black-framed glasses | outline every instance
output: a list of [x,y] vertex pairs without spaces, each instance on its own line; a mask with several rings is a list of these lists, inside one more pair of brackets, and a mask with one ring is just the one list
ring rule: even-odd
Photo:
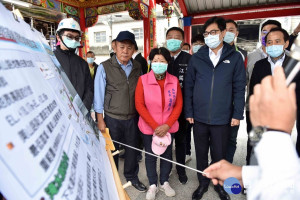
[[215,35],[221,30],[212,30],[209,32],[205,32],[204,31],[203,36],[206,37],[209,35]]
[[61,35],[67,37],[67,39],[72,40],[74,40],[80,42],[81,41],[81,37],[77,36],[75,37],[71,35]]

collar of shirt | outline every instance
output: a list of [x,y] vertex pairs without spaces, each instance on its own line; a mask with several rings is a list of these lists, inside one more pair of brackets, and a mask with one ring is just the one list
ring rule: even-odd
[[285,52],[281,58],[279,58],[274,64],[270,56],[268,56],[268,62],[269,62],[271,66],[271,71],[273,76],[274,69],[279,66],[282,66],[282,64],[285,58]]
[[135,52],[132,56],[133,59],[135,59],[135,58],[139,53],[140,52]]
[[116,56],[116,59],[121,68],[123,69],[127,77],[128,78],[132,69],[133,65],[131,60],[128,61],[127,65],[125,65],[121,64],[117,58]]
[[222,53],[223,46],[218,50],[217,55],[209,48],[209,55],[210,59],[212,62],[215,68],[217,64],[218,63]]
[[176,60],[176,59],[179,55],[181,52],[180,50],[176,55],[173,56],[174,60]]
[[123,65],[118,59],[117,56],[116,59],[118,63],[121,67],[132,67],[132,63],[131,58],[128,62],[127,65]]

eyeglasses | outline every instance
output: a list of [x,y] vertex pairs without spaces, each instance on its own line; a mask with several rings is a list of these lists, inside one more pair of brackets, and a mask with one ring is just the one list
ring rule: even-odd
[[209,32],[205,32],[204,31],[203,36],[206,37],[209,35],[216,35],[218,31],[219,32],[221,30],[212,30]]
[[79,42],[81,41],[81,37],[77,36],[75,37],[71,35],[61,35],[67,37],[68,40],[75,40]]

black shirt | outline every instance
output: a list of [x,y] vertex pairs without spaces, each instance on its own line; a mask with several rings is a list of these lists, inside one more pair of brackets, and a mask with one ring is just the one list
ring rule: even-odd
[[88,65],[88,63],[83,59],[77,55],[76,55],[74,51],[64,50],[61,49],[58,45],[57,48],[54,52],[55,55],[58,60],[64,71],[67,75],[70,81],[83,102],[85,106],[89,111],[93,102],[93,83]]

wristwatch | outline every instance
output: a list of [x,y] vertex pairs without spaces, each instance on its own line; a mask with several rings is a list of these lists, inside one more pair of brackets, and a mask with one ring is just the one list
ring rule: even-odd
[[253,146],[257,144],[260,140],[262,137],[263,133],[267,131],[267,127],[265,126],[255,126],[257,127],[253,127],[249,134],[250,144]]
[[253,127],[249,134],[250,142],[251,145],[254,146],[259,142],[262,137],[263,133],[267,132],[268,131],[275,131],[285,133],[287,132],[282,130],[269,128],[266,126],[255,126],[257,127]]

